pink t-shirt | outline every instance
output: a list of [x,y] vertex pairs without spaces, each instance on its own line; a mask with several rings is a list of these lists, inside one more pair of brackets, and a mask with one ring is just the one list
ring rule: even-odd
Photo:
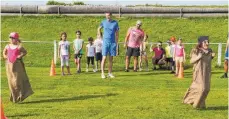
[[154,58],[159,59],[161,59],[165,53],[165,50],[162,48],[155,47],[154,49],[153,47],[154,54],[155,52]]
[[184,46],[182,46],[176,45],[175,48],[175,56],[178,57],[183,57],[184,55]]
[[144,36],[144,31],[140,29],[134,28],[130,28],[130,30],[128,31],[130,35],[128,41],[129,39],[128,43],[128,47],[135,48],[139,48],[140,47],[140,43],[142,39]]
[[12,63],[13,63],[17,60],[17,56],[20,55],[20,51],[18,47],[14,48],[11,48],[9,44],[7,50],[8,61]]

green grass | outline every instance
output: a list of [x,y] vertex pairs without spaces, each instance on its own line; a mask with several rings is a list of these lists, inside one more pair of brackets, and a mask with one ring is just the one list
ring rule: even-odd
[[[75,38],[75,31],[79,29],[82,31],[82,37],[86,42],[88,37],[93,36],[91,37],[96,38],[96,32],[97,28],[104,17],[86,17],[52,16],[43,16],[37,17],[33,16],[19,17],[10,17],[2,16],[2,25],[1,40],[8,40],[8,36],[10,32],[15,31],[19,32],[22,40],[27,41],[50,41],[50,43],[24,43],[25,48],[28,50],[28,54],[25,58],[25,64],[30,67],[48,67],[50,63],[53,56],[53,40],[58,40],[61,32],[63,31],[67,32],[69,41],[73,41]],[[225,43],[227,39],[228,27],[228,17],[210,18],[190,18],[186,19],[172,18],[132,18],[130,17],[126,18],[114,18],[119,21],[120,31],[120,36],[119,38],[120,42],[123,42],[128,28],[135,25],[136,21],[140,19],[144,22],[142,27],[149,36],[149,42],[155,42],[159,41],[166,42],[171,36],[182,37],[184,42],[197,43],[197,37],[201,35],[210,35],[210,42],[214,43],[219,42]],[[124,63],[125,49],[121,47],[120,52],[120,56],[116,58],[115,65],[122,64]],[[189,54],[191,50],[195,45],[185,45],[187,54]],[[217,45],[212,45],[213,51],[217,52]],[[213,66],[217,65],[216,64],[216,57],[213,62]],[[6,43],[1,43],[2,47],[4,47]],[[222,53],[224,52],[225,46],[224,44],[223,47]],[[73,65],[73,58],[71,61],[71,65]],[[153,55],[149,53],[150,58]],[[85,62],[85,58],[83,58],[83,62]],[[223,55],[222,57],[222,63],[223,61]]]
[[[68,33],[68,40],[73,41],[75,34],[74,32],[78,29],[82,31],[82,37],[85,41],[89,36],[96,37],[96,30],[103,17],[77,17],[55,16],[43,16],[39,17],[2,17],[2,23],[1,40],[8,40],[8,34],[13,31],[19,32],[22,40],[27,41],[50,41],[50,43],[23,43],[24,47],[27,49],[28,53],[24,60],[31,83],[35,93],[21,104],[14,104],[9,101],[9,91],[4,66],[4,62],[1,58],[2,71],[1,80],[2,98],[6,115],[11,119],[51,119],[55,118],[62,119],[97,119],[101,118],[110,119],[172,119],[228,119],[228,85],[227,80],[217,78],[223,73],[223,68],[213,68],[212,80],[211,85],[211,90],[207,99],[207,110],[194,110],[191,106],[182,104],[181,102],[185,92],[191,83],[192,75],[190,65],[188,61],[189,55],[185,66],[189,68],[185,72],[185,80],[180,80],[176,79],[166,71],[128,73],[120,72],[124,67],[124,58],[125,52],[124,48],[120,48],[120,56],[114,58],[114,74],[118,77],[111,80],[100,80],[100,73],[84,73],[77,75],[62,77],[58,75],[54,77],[49,77],[49,68],[53,54],[53,40],[58,40],[60,32],[65,31]],[[210,42],[226,42],[228,30],[228,17],[221,17],[219,18],[191,18],[187,19],[167,18],[124,18],[118,19],[120,28],[120,41],[123,42],[128,27],[133,26],[138,19],[143,20],[143,28],[149,36],[149,42],[156,42],[159,40],[166,42],[171,36],[182,37],[185,42],[189,42],[196,43],[199,35],[210,35]],[[73,58],[71,58],[70,65],[73,74],[75,71],[75,66],[73,63]],[[187,55],[194,45],[185,45]],[[57,66],[57,73],[60,74],[60,64],[58,59]],[[211,45],[213,51],[217,52],[217,45]],[[216,58],[214,58],[212,67],[216,66]],[[84,55],[82,66],[85,67],[85,57]],[[7,43],[1,43],[3,48]],[[149,53],[149,59],[153,55]],[[224,44],[222,53],[225,48]]]
[[[101,119],[99,118],[108,119],[228,119],[228,80],[218,78],[223,73],[222,70],[212,70],[211,90],[206,101],[207,109],[205,110],[198,110],[194,109],[189,105],[182,104],[182,99],[187,89],[190,85],[192,78],[191,70],[185,70],[185,77],[183,80],[174,78],[168,71],[161,71],[139,72],[135,73],[131,72],[127,73],[121,72],[114,72],[116,78],[111,80],[108,79],[104,80],[100,79],[100,73],[83,73],[79,75],[65,76],[64,77],[60,76],[60,68],[57,69],[57,76],[53,77],[48,76],[49,72],[49,68],[42,68],[26,67],[32,87],[35,93],[21,104],[14,104],[9,101],[9,91],[4,67],[2,70],[2,88],[2,98],[4,106],[5,115],[9,117],[9,119],[57,119]],[[72,67],[71,72],[75,71]]]

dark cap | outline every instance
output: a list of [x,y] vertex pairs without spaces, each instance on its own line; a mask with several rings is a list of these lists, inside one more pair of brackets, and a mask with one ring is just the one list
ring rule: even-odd
[[198,41],[200,43],[201,43],[206,40],[209,40],[209,36],[199,36]]

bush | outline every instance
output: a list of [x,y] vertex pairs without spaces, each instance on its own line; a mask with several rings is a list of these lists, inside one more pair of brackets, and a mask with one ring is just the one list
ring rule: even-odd
[[84,2],[78,1],[80,2],[73,2],[73,5],[85,5]]
[[49,1],[45,4],[48,5],[67,5],[63,2],[59,2],[52,0]]
[[68,6],[75,5],[85,5],[84,2],[78,1],[76,3],[76,1],[72,3],[66,4],[68,3],[53,1],[55,0],[50,0],[45,4],[48,5],[70,5]]

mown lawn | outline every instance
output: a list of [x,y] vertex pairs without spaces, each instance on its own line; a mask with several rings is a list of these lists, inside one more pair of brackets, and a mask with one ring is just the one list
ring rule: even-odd
[[[1,80],[2,98],[6,115],[11,119],[68,119],[97,119],[101,118],[118,119],[201,119],[228,119],[228,80],[218,78],[223,74],[223,68],[213,68],[212,77],[211,90],[207,99],[207,110],[194,110],[191,106],[182,104],[182,99],[191,82],[192,78],[191,68],[189,62],[189,54],[191,50],[195,45],[185,45],[187,56],[187,61],[185,65],[188,69],[185,72],[185,80],[179,80],[175,78],[167,71],[145,72],[130,73],[120,72],[124,67],[125,48],[120,47],[120,55],[114,59],[114,74],[118,77],[111,80],[102,80],[99,73],[81,73],[83,74],[62,77],[58,75],[54,77],[49,77],[49,68],[53,54],[53,40],[59,40],[59,34],[63,31],[68,32],[68,40],[72,42],[75,37],[75,30],[82,30],[82,37],[86,42],[88,37],[96,37],[96,29],[104,17],[78,17],[56,16],[44,16],[36,17],[2,17],[1,24],[1,40],[8,40],[8,36],[10,32],[15,31],[19,32],[22,41],[49,41],[49,43],[23,43],[23,46],[27,49],[28,53],[24,60],[31,83],[35,93],[21,104],[14,104],[8,101],[9,93],[3,60],[1,59],[2,70]],[[184,42],[196,43],[199,35],[210,35],[210,42],[216,43],[220,42],[225,43],[227,39],[228,27],[228,17],[221,17],[219,18],[190,18],[186,19],[172,18],[114,18],[119,21],[120,31],[120,42],[124,41],[126,32],[129,27],[135,25],[135,22],[139,19],[143,21],[143,28],[149,36],[149,42],[156,42],[159,40],[165,42],[172,36],[182,37]],[[72,73],[76,73],[72,55],[70,63]],[[58,59],[57,64],[57,73],[60,74],[60,63]],[[217,58],[213,58],[212,67],[216,66]],[[211,45],[212,49],[217,53],[217,45]],[[85,67],[85,56],[83,56],[82,66]],[[151,59],[152,53],[148,53],[151,68]],[[1,43],[2,49],[7,43]],[[222,53],[223,53],[226,45],[223,45]],[[222,63],[224,56],[222,55]]]
[[[191,70],[185,70],[185,79],[177,79],[167,71],[133,72],[114,72],[116,78],[111,80],[107,79],[103,80],[100,77],[100,73],[84,72],[79,75],[75,74],[70,76],[60,76],[60,69],[57,67],[57,76],[51,77],[49,76],[49,68],[44,68],[26,67],[30,80],[31,84],[35,93],[21,104],[14,104],[9,101],[9,92],[4,66],[2,69],[1,88],[5,114],[11,119],[92,119],[171,119],[228,119],[228,80],[219,78],[223,72],[221,70],[213,69],[212,73],[211,90],[206,101],[207,109],[205,110],[198,110],[194,109],[189,105],[185,105],[181,103],[184,95],[191,82],[192,78]],[[72,68],[71,71],[74,72],[76,68]]]
[[[33,16],[17,17],[19,16],[10,17],[2,16],[1,25],[2,29],[1,34],[1,40],[8,40],[8,36],[10,32],[15,31],[19,32],[22,41],[47,41],[50,43],[23,43],[24,47],[28,50],[28,54],[25,58],[25,65],[32,67],[48,67],[53,57],[53,41],[55,40],[59,41],[60,33],[63,31],[67,32],[69,41],[73,41],[75,38],[75,30],[82,30],[82,37],[86,43],[88,37],[96,38],[97,29],[104,17],[90,17],[56,16],[41,16],[39,17]],[[211,43],[225,43],[227,39],[228,29],[228,17],[210,18],[190,18],[186,19],[174,18],[134,18],[128,17],[126,18],[115,18],[119,23],[120,28],[120,32],[119,41],[123,42],[127,31],[129,27],[134,26],[137,20],[141,20],[143,23],[142,27],[149,36],[148,42],[158,42],[159,40],[165,43],[171,36],[182,37],[184,43],[197,43],[197,37],[201,35],[209,35]],[[120,54],[116,61],[116,65],[123,64],[125,53],[125,48],[122,48],[123,44],[120,44]],[[185,49],[187,54],[189,54],[191,50],[196,45],[185,45]],[[218,50],[218,45],[211,45],[211,47],[217,54]],[[213,66],[216,66],[217,57],[213,62]],[[1,43],[3,49],[7,43]],[[223,45],[222,53],[224,53],[225,45]],[[149,53],[149,58],[154,54]],[[71,60],[71,65],[73,65],[73,60]],[[85,58],[83,58],[83,62],[85,63]],[[222,55],[222,59],[225,57]],[[186,56],[189,58],[189,55]],[[150,43],[148,46],[150,47]]]

